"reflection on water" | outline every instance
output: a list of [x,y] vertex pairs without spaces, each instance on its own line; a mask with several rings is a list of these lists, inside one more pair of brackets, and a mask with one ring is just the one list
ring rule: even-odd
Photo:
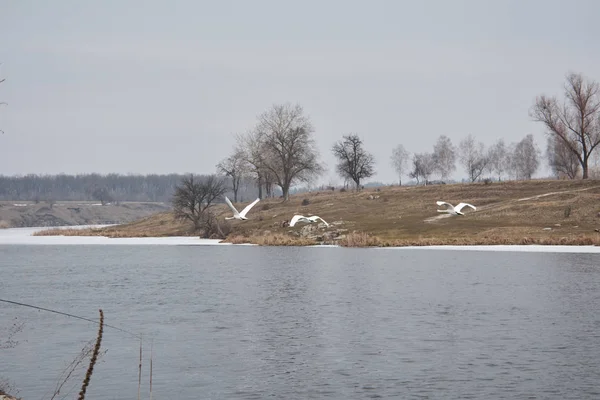
[[[98,307],[104,310],[106,322],[144,335],[143,393],[148,394],[148,358],[153,337],[153,397],[187,399],[332,398],[336,399],[392,397],[407,398],[592,398],[600,396],[600,295],[600,256],[595,254],[526,253],[425,250],[381,250],[322,248],[276,248],[221,246],[0,246],[1,297],[96,318]],[[56,385],[57,377],[84,344],[95,337],[97,325],[33,310],[0,304],[0,321],[4,326],[16,317],[26,325],[15,348],[1,350],[0,377],[8,377],[17,385],[23,398],[41,398]],[[97,399],[137,398],[139,342],[125,333],[106,328],[102,348],[109,350],[96,367],[87,393]],[[80,380],[70,384],[72,394],[79,390]]]

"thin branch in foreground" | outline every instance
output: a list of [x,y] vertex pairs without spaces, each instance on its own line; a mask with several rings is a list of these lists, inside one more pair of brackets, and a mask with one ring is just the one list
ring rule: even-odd
[[78,400],[84,400],[86,391],[90,381],[94,366],[96,362],[100,348],[102,338],[103,330],[103,326],[104,318],[102,309],[99,310],[100,316],[99,329],[97,338],[93,353],[90,362],[79,396]]

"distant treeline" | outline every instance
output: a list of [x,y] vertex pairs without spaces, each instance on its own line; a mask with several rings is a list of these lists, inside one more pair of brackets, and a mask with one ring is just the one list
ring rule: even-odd
[[[93,201],[110,202],[117,201],[163,202],[167,203],[171,201],[175,188],[187,174],[173,174],[125,175],[113,173],[104,175],[94,173],[71,175],[64,174],[54,175],[40,175],[32,174],[21,176],[6,176],[0,175],[0,201]],[[257,190],[251,181],[243,182],[239,195],[241,201],[246,201],[257,196]]]

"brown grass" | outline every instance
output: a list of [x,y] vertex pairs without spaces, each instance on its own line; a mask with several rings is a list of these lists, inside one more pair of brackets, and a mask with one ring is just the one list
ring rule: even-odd
[[8,221],[0,220],[0,229],[6,229],[10,228],[10,223],[9,225]]
[[577,246],[586,245],[600,246],[600,234],[591,235],[583,235],[559,237],[484,237],[473,237],[443,238],[435,237],[410,239],[388,240],[382,240],[376,237],[361,233],[348,235],[348,237],[352,236],[351,240],[342,239],[339,244],[345,247],[394,247],[417,246],[440,246],[455,245],[453,246],[474,245],[573,245]]
[[354,232],[347,235],[340,240],[338,244],[343,247],[372,247],[381,246],[383,242],[378,237],[369,235],[369,234],[362,232]]
[[230,236],[224,240],[225,243],[240,244],[254,244],[264,246],[301,246],[314,245],[318,244],[316,241],[311,239],[291,236],[286,234],[266,234],[264,235],[256,235],[248,236],[236,235]]
[[[600,227],[600,181],[594,180],[531,180],[485,184],[481,183],[469,184],[434,185],[415,187],[382,187],[377,193],[373,188],[358,192],[323,191],[293,195],[287,203],[277,199],[264,199],[249,214],[249,221],[231,221],[232,232],[226,241],[232,243],[252,243],[266,245],[298,245],[315,244],[315,240],[298,238],[302,225],[291,228],[281,225],[295,214],[318,215],[330,223],[330,227],[318,232],[332,232],[343,229],[353,233],[334,241],[323,238],[323,242],[339,242],[342,246],[405,245],[521,244],[525,243],[554,244],[597,244],[599,235],[593,230]],[[188,224],[175,221],[171,213],[161,213],[129,224],[97,230],[72,230],[74,235],[100,235],[112,237],[179,236],[195,235]],[[467,215],[438,219],[436,200],[443,200],[456,204],[462,200],[478,207],[476,212],[466,211]],[[220,221],[231,212],[225,205],[218,205],[214,209]],[[310,200],[307,206],[302,205],[303,198]],[[571,211],[567,218],[564,210],[569,207]],[[369,195],[380,197],[369,201]],[[235,205],[242,208],[247,202]]]

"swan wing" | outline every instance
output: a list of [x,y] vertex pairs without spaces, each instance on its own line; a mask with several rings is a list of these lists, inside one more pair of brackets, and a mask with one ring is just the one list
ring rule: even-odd
[[442,201],[438,201],[435,203],[439,206],[445,205],[446,206],[449,208],[453,208],[455,207],[451,204],[447,202]]
[[232,211],[233,211],[234,215],[239,215],[239,213],[235,207],[233,205],[229,199],[225,196],[225,201]]
[[240,214],[241,217],[245,217],[245,216],[254,205],[260,201],[260,198],[258,198],[250,204],[245,207]]
[[329,226],[329,224],[324,220],[320,217],[318,216],[312,216],[308,218],[308,219],[313,222],[317,222],[317,220],[319,220],[323,222],[326,226]]
[[328,228],[329,225],[325,220],[320,217],[317,218],[320,219]]
[[289,226],[292,227],[301,219],[304,219],[305,217],[301,215],[294,215],[291,220]]
[[461,201],[455,208],[456,211],[459,212],[465,207],[469,207],[473,209],[474,210],[476,210],[476,207],[472,205],[467,203],[462,203]]

